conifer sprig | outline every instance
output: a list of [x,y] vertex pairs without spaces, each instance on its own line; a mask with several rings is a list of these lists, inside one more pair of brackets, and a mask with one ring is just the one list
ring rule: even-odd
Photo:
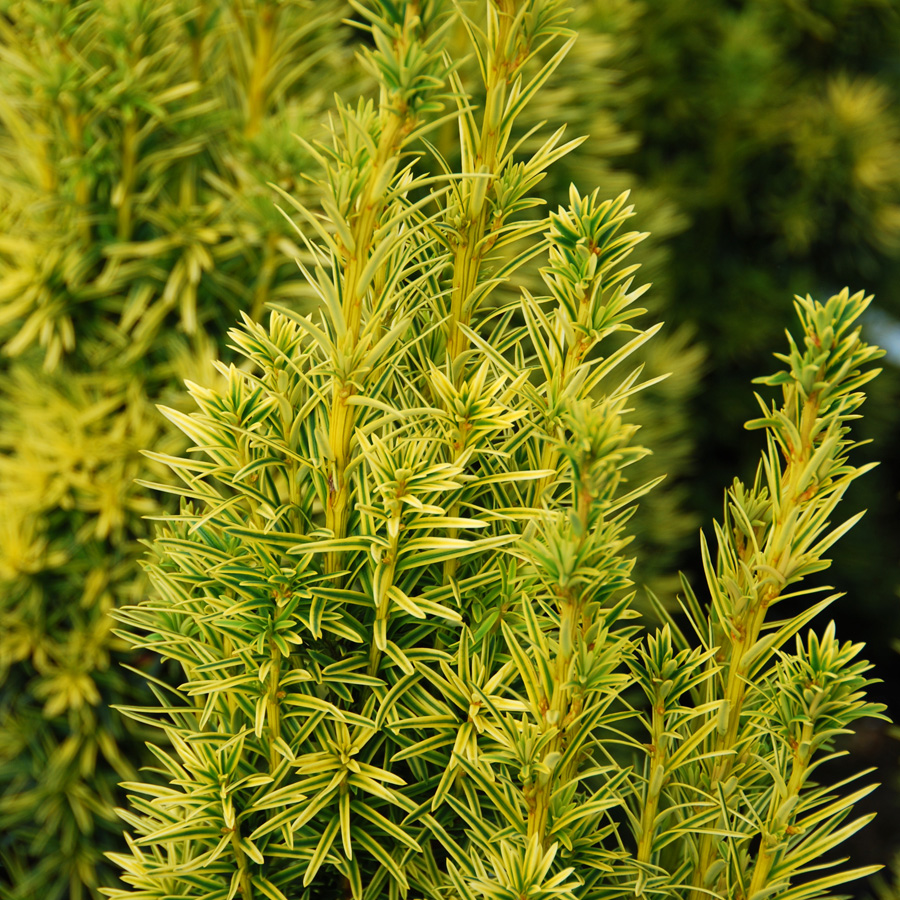
[[[752,762],[753,730],[741,727],[754,703],[755,678],[779,647],[840,595],[831,595],[784,622],[766,623],[768,609],[784,599],[811,593],[793,586],[829,566],[828,549],[860,518],[861,513],[833,528],[830,519],[850,483],[873,466],[854,467],[848,463],[848,453],[856,446],[849,436],[849,423],[865,397],[859,389],[879,373],[868,366],[883,352],[862,342],[857,321],[872,299],[846,290],[824,304],[798,297],[796,307],[803,334],[802,350],[789,334],[790,353],[776,355],[788,368],[769,377],[758,379],[758,383],[782,387],[783,399],[781,406],[758,399],[764,416],[747,423],[748,430],[766,429],[767,446],[751,489],[737,482],[727,494],[723,524],[715,526],[717,551],[715,564],[704,537],[702,544],[704,567],[712,599],[705,643],[716,648],[721,670],[708,685],[709,697],[720,697],[717,729],[712,746],[715,756],[709,772],[708,791],[730,780],[736,768]],[[701,840],[697,876],[705,883],[714,864],[716,837],[712,833]],[[703,621],[695,606],[695,628]]]
[[[442,89],[447,76],[440,52],[440,4],[384,4],[371,9],[356,4],[376,45],[363,58],[382,88],[378,104],[360,102],[356,109],[340,104],[330,147],[310,148],[322,167],[322,207],[329,221],[327,230],[304,206],[291,202],[322,241],[315,276],[310,278],[326,312],[326,332],[321,335],[320,348],[329,358],[331,405],[325,429],[328,445],[326,526],[339,543],[347,534],[353,492],[349,472],[356,449],[354,435],[360,394],[378,400],[367,388],[391,364],[390,351],[396,334],[407,328],[410,298],[423,288],[408,273],[425,262],[417,255],[429,245],[422,221],[415,219],[421,205],[407,199],[428,181],[412,174],[409,162],[401,162],[406,147],[428,129],[433,114],[442,108]],[[425,281],[434,280],[443,263],[430,253]],[[343,557],[338,545],[330,554],[330,567],[337,579]]]

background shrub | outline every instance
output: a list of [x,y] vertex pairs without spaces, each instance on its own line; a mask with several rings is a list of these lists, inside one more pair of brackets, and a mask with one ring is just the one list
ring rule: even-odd
[[27,0],[0,5],[0,342],[4,353],[0,371],[0,720],[0,893],[9,898],[79,898],[106,879],[103,851],[121,845],[121,827],[112,811],[119,783],[148,760],[141,730],[127,725],[108,705],[147,699],[142,681],[122,665],[154,668],[154,661],[126,654],[108,613],[143,596],[147,585],[137,563],[159,501],[134,480],[166,478],[163,469],[140,451],[176,451],[183,445],[165,427],[154,406],[166,397],[176,404],[184,377],[209,381],[226,332],[242,309],[259,316],[269,299],[295,303],[299,296],[294,233],[271,203],[270,181],[299,192],[308,157],[290,133],[315,127],[346,71],[341,5],[333,2],[84,0],[72,3]]

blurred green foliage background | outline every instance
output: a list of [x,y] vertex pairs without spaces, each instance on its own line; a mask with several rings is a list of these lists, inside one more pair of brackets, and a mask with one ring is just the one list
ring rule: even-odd
[[[270,300],[302,306],[310,302],[292,258],[302,255],[296,234],[275,207],[274,183],[308,203],[302,174],[312,163],[291,133],[315,136],[336,91],[349,98],[369,89],[352,57],[358,35],[342,23],[350,8],[337,0],[0,0],[0,770],[0,897],[84,898],[112,878],[101,855],[121,843],[115,786],[146,761],[142,735],[108,707],[141,703],[141,683],[122,663],[165,678],[152,660],[126,658],[106,612],[145,591],[139,561],[160,497],[134,481],[167,477],[140,450],[179,452],[179,440],[154,409],[157,402],[182,407],[183,381],[214,382],[213,357],[230,358],[224,337],[242,309],[258,319]],[[638,576],[663,595],[672,594],[676,569],[698,570],[696,527],[719,511],[723,487],[737,474],[749,476],[760,448],[741,426],[755,411],[749,380],[770,370],[797,292],[824,298],[845,285],[877,294],[868,339],[884,344],[900,322],[900,11],[895,0],[585,0],[571,5],[579,40],[531,115],[589,137],[543,185],[552,208],[563,201],[570,180],[611,197],[631,188],[636,228],[653,232],[637,251],[653,314],[669,324],[645,359],[649,374],[674,371],[641,405],[642,441],[656,450],[647,474],[671,473],[636,521],[641,556],[652,561]],[[841,639],[865,640],[884,683],[881,697],[900,716],[891,688],[899,673],[890,638],[899,636],[900,371],[896,354],[872,387],[861,429],[873,442],[863,453],[884,463],[855,489],[847,503],[870,512],[842,543],[827,580],[850,595],[839,609]],[[854,849],[854,864],[888,861],[898,842],[898,806],[884,789],[876,797],[882,813]],[[855,764],[894,765],[900,749],[883,731],[873,729],[854,738]]]

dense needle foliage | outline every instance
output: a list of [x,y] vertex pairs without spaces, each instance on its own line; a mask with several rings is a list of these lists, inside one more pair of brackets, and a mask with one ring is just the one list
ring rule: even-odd
[[[162,733],[151,777],[127,784],[130,853],[114,854],[128,888],[104,890],[109,897],[318,897],[605,898],[633,896],[822,899],[869,869],[834,870],[821,857],[866,823],[851,812],[868,789],[829,785],[827,764],[837,736],[880,708],[864,699],[868,667],[830,625],[812,632],[806,626],[839,595],[816,599],[805,579],[829,566],[828,551],[856,519],[833,525],[837,504],[857,475],[849,429],[880,351],[862,341],[857,321],[870,300],[846,290],[824,302],[797,298],[800,331],[763,385],[780,392],[747,427],[766,435],[756,478],[728,489],[723,517],[702,545],[708,603],[683,584],[683,616],[646,629],[632,609],[629,523],[637,502],[655,486],[630,477],[643,456],[629,407],[647,383],[634,355],[659,329],[642,325],[631,252],[644,235],[627,229],[629,202],[571,189],[568,204],[545,219],[533,195],[547,168],[572,148],[557,130],[525,153],[515,121],[566,55],[571,39],[555,0],[487,0],[483,31],[461,8],[383,1],[356,9],[372,39],[364,58],[381,86],[378,102],[338,102],[330,142],[308,148],[319,164],[320,216],[285,191],[311,259],[303,272],[322,304],[313,316],[279,308],[264,326],[247,315],[230,336],[241,367],[220,365],[221,387],[188,384],[196,411],[163,410],[195,446],[185,455],[148,454],[179,476],[180,485],[151,485],[181,498],[181,512],[165,517],[151,548],[152,596],[116,612],[124,639],[182,669],[177,683],[151,679],[158,705],[122,711]],[[456,21],[463,21],[485,97],[479,109],[442,49]],[[430,139],[447,119],[459,127],[455,167]],[[540,255],[542,288],[512,290],[519,268]]]

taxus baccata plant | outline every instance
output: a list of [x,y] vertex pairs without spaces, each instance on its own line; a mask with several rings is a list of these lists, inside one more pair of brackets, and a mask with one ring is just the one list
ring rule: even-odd
[[[838,594],[806,602],[818,590],[806,579],[828,567],[828,550],[856,519],[832,526],[837,504],[862,469],[851,465],[849,429],[880,351],[862,342],[856,322],[870,299],[844,291],[825,302],[797,299],[801,335],[780,358],[785,368],[761,382],[782,396],[760,400],[765,447],[754,481],[728,489],[724,516],[702,548],[708,603],[684,585],[683,616],[646,631],[632,610],[628,525],[636,502],[654,486],[628,479],[643,454],[629,417],[633,395],[645,386],[632,354],[659,329],[642,327],[629,253],[643,235],[626,231],[628,202],[571,190],[567,208],[533,219],[533,192],[547,166],[568,148],[556,133],[522,159],[512,139],[517,114],[564,56],[569,39],[558,4],[533,0],[519,5],[488,1],[484,32],[464,17],[485,86],[485,105],[477,111],[440,48],[447,24],[437,4],[376,4],[356,10],[373,37],[365,59],[382,84],[378,103],[338,104],[330,143],[317,147],[324,218],[293,204],[314,261],[304,272],[323,302],[315,316],[275,310],[266,327],[246,317],[230,336],[245,365],[220,368],[225,387],[189,386],[196,411],[164,410],[195,446],[186,456],[150,455],[180,476],[181,513],[166,517],[150,547],[151,597],[115,613],[123,638],[182,669],[179,681],[151,680],[158,705],[123,711],[162,734],[148,780],[126,783],[130,853],[113,855],[127,887],[103,890],[111,898],[490,897],[822,898],[870,869],[834,870],[822,857],[865,823],[852,808],[870,789],[818,783],[840,734],[881,708],[864,700],[869,667],[829,624],[817,634],[806,627]],[[437,178],[418,172],[430,131],[448,114],[459,124],[461,166]],[[491,292],[530,257],[545,253],[542,290],[492,302]],[[517,256],[493,255],[527,238]]]
[[313,129],[330,100],[328,86],[343,84],[344,33],[339,2],[296,0],[79,0],[75,2],[0,1],[0,555],[0,895],[9,900],[80,898],[114,877],[102,851],[124,846],[114,808],[123,801],[116,786],[145,759],[144,736],[109,708],[110,704],[148,702],[153,696],[118,664],[127,648],[111,631],[110,608],[142,598],[147,588],[138,563],[150,526],[142,517],[159,511],[160,496],[136,485],[135,478],[165,479],[165,469],[141,456],[141,448],[178,454],[184,447],[153,407],[180,392],[183,378],[209,379],[211,357],[224,350],[224,335],[242,308],[259,315],[268,299],[300,303],[305,286],[293,260],[300,251],[289,226],[273,207],[266,180],[297,191],[293,178],[309,161],[289,131]]

